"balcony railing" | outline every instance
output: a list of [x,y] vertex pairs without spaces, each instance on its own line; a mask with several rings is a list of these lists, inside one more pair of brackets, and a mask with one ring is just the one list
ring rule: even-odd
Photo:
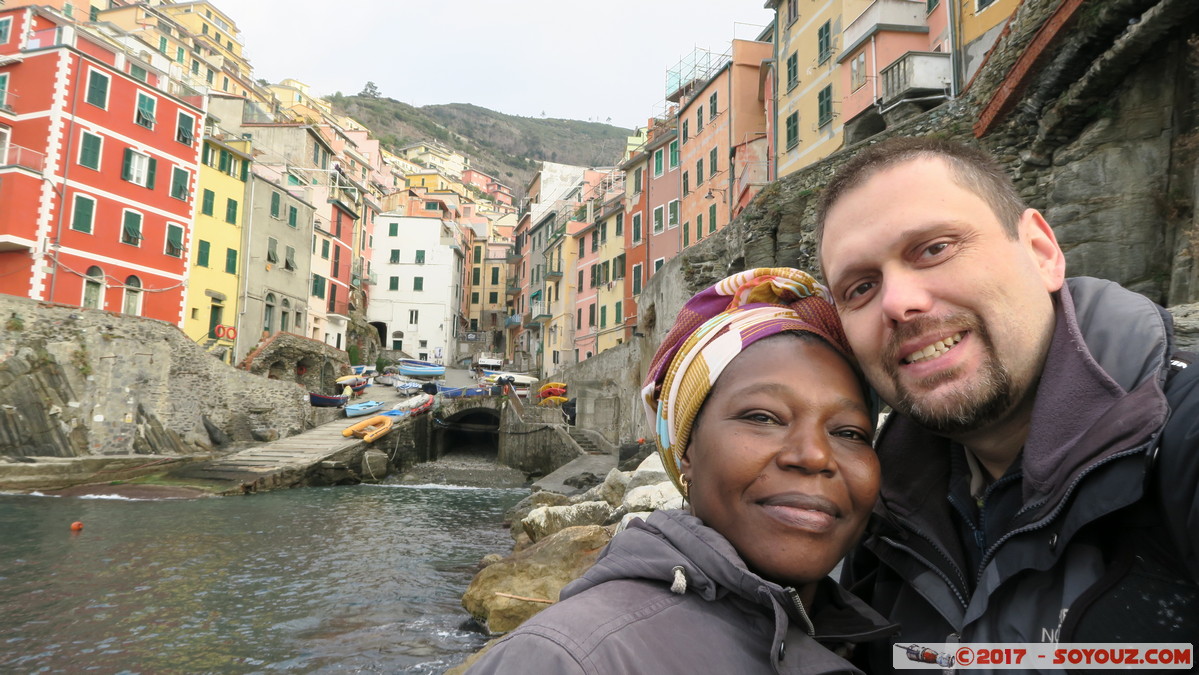
[[881,75],[883,81],[882,96],[884,102],[891,102],[919,92],[943,91],[948,89],[951,76],[949,53],[936,52],[909,52],[882,70]]
[[503,324],[505,328],[508,328],[521,325],[522,321],[521,315],[512,314],[508,316],[505,320]]
[[562,277],[563,273],[560,267],[555,265],[547,267],[544,275],[546,279],[557,279]]
[[514,278],[509,278],[506,282],[506,295],[518,295],[521,289],[518,280]]
[[8,145],[0,148],[0,168],[9,167],[21,167],[39,173],[44,172],[45,154],[21,146],[13,145]]
[[909,29],[927,29],[926,17],[927,5],[923,3],[916,3],[909,0],[876,0],[845,28],[842,42],[846,47],[845,54],[849,54],[858,43],[873,34],[880,28],[895,30],[895,27],[904,27]]

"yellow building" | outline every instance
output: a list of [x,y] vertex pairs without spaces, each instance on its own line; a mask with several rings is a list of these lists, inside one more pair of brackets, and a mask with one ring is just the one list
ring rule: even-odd
[[624,212],[622,195],[602,205],[598,220],[600,239],[599,259],[601,279],[608,279],[597,287],[597,302],[599,306],[599,321],[596,347],[599,354],[624,342],[624,309],[625,289],[624,284],[626,262],[624,250]]
[[203,144],[198,180],[195,220],[192,237],[191,257],[188,263],[186,306],[183,330],[191,339],[211,350],[223,350],[225,360],[230,362],[237,340],[255,340],[257,336],[238,335],[236,331],[243,266],[245,262],[241,254],[242,227],[247,209],[245,185],[249,176],[252,157],[249,141],[222,141],[206,135]]
[[776,98],[776,118],[777,176],[782,177],[818,161],[841,147],[843,124],[839,108],[842,92],[836,55],[840,51],[845,4],[860,6],[858,0],[771,0],[768,6],[776,9],[775,33],[777,85]]
[[960,25],[960,38],[955,39],[961,55],[960,85],[964,86],[969,82],[983,61],[985,56],[994,44],[1009,18],[1020,4],[1020,0],[938,0],[950,2],[949,21]]
[[572,220],[564,213],[552,226],[546,236],[544,276],[546,313],[551,317],[542,336],[542,352],[547,362],[543,368],[544,373],[552,373],[575,362],[574,341],[576,329],[575,302],[578,290],[575,275],[578,257],[578,240],[575,235],[587,228],[586,223]]

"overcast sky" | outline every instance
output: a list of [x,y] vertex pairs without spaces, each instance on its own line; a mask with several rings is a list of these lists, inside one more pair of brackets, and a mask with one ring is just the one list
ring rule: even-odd
[[763,8],[763,0],[602,0],[593,3],[574,0],[337,0],[214,0],[237,23],[256,77],[276,82],[289,77],[310,84],[313,94],[356,93],[372,80],[383,95],[418,106],[443,103],[470,103],[508,114],[599,121],[630,128],[643,124],[663,104],[666,72],[697,47],[722,52],[733,38],[753,39],[772,18],[773,12]]

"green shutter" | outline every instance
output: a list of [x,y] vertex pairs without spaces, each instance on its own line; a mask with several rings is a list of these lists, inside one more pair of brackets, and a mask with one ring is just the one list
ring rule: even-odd
[[202,152],[202,164],[208,165],[210,160],[210,156],[211,152],[210,147],[207,143],[204,142]]
[[177,226],[172,225],[167,228],[167,254],[172,256],[179,257],[182,255],[183,247],[183,229]]
[[237,274],[237,250],[228,247],[226,257],[226,264],[225,269],[226,273],[233,274]]
[[241,171],[240,180],[245,183],[248,179],[249,167],[249,161],[244,159],[241,163]]
[[613,319],[615,324],[619,324],[623,320],[622,315],[622,301],[617,301],[615,304],[614,314]]
[[708,229],[709,233],[712,233],[716,231],[717,215],[717,208],[715,204],[711,204],[709,208],[709,222]]
[[148,163],[146,181],[145,187],[151,190],[153,190],[155,186],[156,168],[157,160],[153,158],[148,158]]
[[219,158],[218,169],[224,173],[228,173],[231,157],[230,153],[223,149],[219,149]]
[[238,204],[236,200],[229,198],[227,201],[227,206],[225,218],[227,223],[237,225],[237,212]]
[[141,235],[141,218],[136,212],[126,211],[124,215],[122,242],[136,246],[140,245]]
[[298,209],[294,206],[289,206],[288,217],[288,225],[294,228],[298,226]]
[[398,222],[389,223],[389,236],[398,236]]
[[208,267],[209,263],[210,243],[207,241],[199,240],[197,258],[197,266]]
[[171,196],[178,199],[186,199],[188,190],[188,175],[187,171],[177,167],[173,169],[173,176],[171,188]]
[[211,190],[206,189],[203,191],[202,210],[203,215],[210,216],[214,216],[214,209],[215,193]]
[[131,148],[125,148],[123,156],[122,169],[121,176],[122,180],[131,181],[131,168],[133,152]]
[[82,146],[80,158],[80,164],[89,168],[98,170],[99,166],[101,149],[101,137],[85,132],[82,135]]
[[423,277],[414,277],[414,281],[413,288],[414,291],[423,291]]
[[75,207],[71,225],[71,229],[86,233],[91,233],[94,214],[94,204],[93,200],[76,195],[75,200]]
[[272,192],[270,204],[270,216],[277,218],[280,216],[280,205],[281,197],[278,192]]
[[108,85],[107,77],[97,72],[92,71],[89,76],[88,87],[86,101],[91,104],[99,107],[104,108],[106,104]]

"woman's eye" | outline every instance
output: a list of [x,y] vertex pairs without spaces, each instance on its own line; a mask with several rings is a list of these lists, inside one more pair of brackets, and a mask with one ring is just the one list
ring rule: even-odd
[[761,423],[771,423],[775,421],[775,418],[770,414],[763,412],[751,412],[743,415],[743,419],[750,421]]
[[855,429],[841,429],[834,432],[832,435],[854,441],[869,444],[871,439],[863,432]]

